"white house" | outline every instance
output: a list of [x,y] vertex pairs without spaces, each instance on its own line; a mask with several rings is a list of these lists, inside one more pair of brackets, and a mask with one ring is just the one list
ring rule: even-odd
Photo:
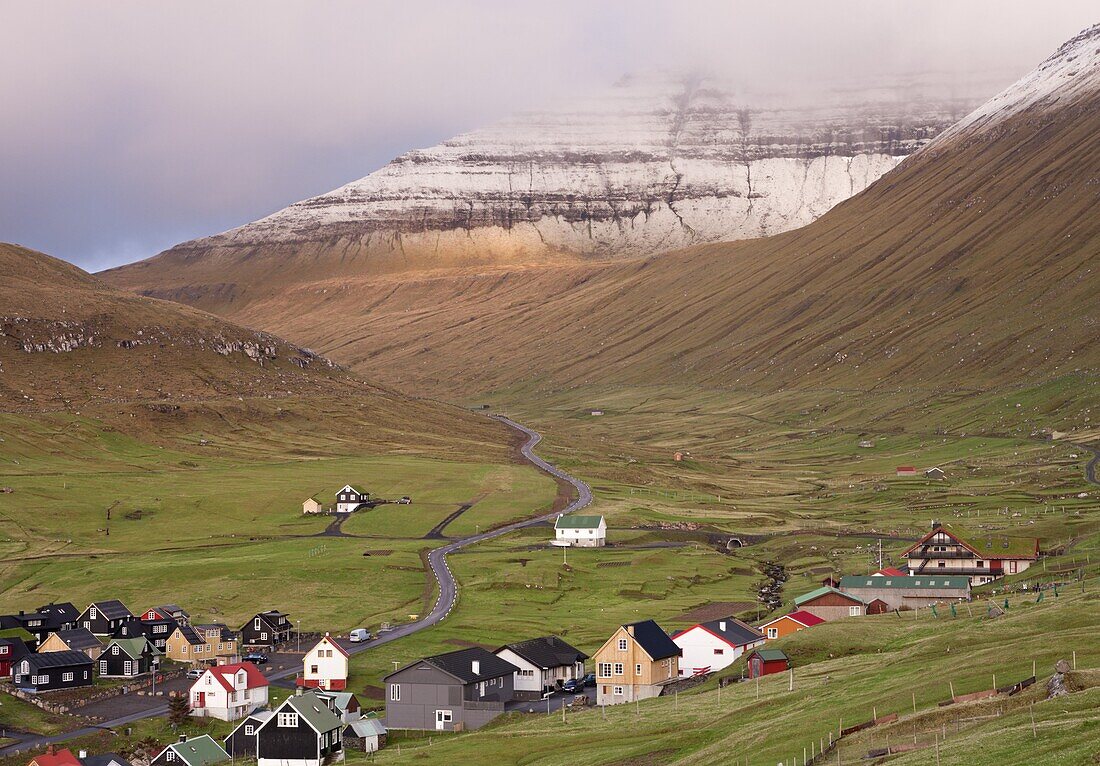
[[190,689],[189,696],[192,716],[216,718],[220,720],[231,721],[244,717],[254,710],[268,703],[268,681],[256,666],[248,662],[227,665],[220,665],[209,668],[196,681]]
[[349,655],[327,632],[324,637],[303,656],[303,672],[298,681],[298,685],[310,688],[316,688],[328,691],[340,691],[346,688],[349,669]]
[[344,486],[337,494],[337,498],[336,509],[337,513],[350,513],[355,511],[363,504],[369,501],[369,493],[359,488],[349,484]]
[[539,699],[545,691],[557,689],[565,680],[583,678],[585,671],[585,662],[587,655],[556,636],[547,636],[506,645],[496,650],[494,655],[518,667],[513,680],[514,699]]
[[672,641],[683,651],[679,661],[679,676],[685,677],[718,671],[728,666],[746,652],[765,643],[764,635],[754,628],[732,617],[701,623],[672,635]]
[[571,515],[560,515],[555,524],[555,537],[554,544],[559,546],[600,547],[606,545],[606,523],[603,516],[589,515]]

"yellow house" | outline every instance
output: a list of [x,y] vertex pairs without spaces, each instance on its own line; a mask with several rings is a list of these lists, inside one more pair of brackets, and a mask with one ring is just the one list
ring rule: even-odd
[[317,499],[315,495],[303,501],[303,514],[319,514],[323,512],[323,506]]
[[618,704],[658,696],[666,684],[678,679],[678,658],[682,651],[658,624],[651,620],[621,626],[594,655],[596,670],[597,704],[602,705]]
[[38,653],[45,653],[76,650],[84,652],[93,660],[98,658],[105,648],[103,643],[88,630],[84,628],[75,628],[68,630],[63,630],[50,633],[46,640],[38,648]]
[[223,624],[211,624],[209,625],[179,626],[168,638],[165,647],[165,654],[168,659],[196,665],[203,664],[229,664],[239,661],[239,643],[237,637]]

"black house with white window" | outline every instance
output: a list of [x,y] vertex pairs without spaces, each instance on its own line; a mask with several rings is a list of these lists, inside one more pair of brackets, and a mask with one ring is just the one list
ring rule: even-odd
[[161,652],[165,651],[167,640],[177,627],[176,621],[172,619],[159,619],[141,620],[135,618],[124,621],[113,633],[113,638],[132,638],[145,637]]
[[313,691],[305,692],[299,689],[295,695],[288,697],[256,731],[256,750],[257,766],[320,766],[325,762],[344,760],[341,734],[344,724],[331,708],[329,702]]
[[78,626],[89,630],[96,636],[112,637],[125,621],[131,620],[135,617],[121,601],[115,600],[109,600],[92,603],[78,618]]
[[72,650],[41,654],[26,654],[13,666],[13,683],[16,688],[32,692],[39,692],[93,685],[92,661],[84,652]]
[[224,740],[225,750],[230,754],[231,758],[251,758],[256,756],[256,733],[260,726],[275,714],[271,711],[258,711],[244,718],[230,734]]
[[253,648],[271,648],[276,645],[290,640],[292,631],[292,625],[286,614],[273,609],[257,614],[240,628],[242,646]]

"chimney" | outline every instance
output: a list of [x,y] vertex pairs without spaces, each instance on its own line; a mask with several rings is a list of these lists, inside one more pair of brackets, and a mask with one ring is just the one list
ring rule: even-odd
[[78,759],[82,761],[86,759],[88,757],[88,753],[87,750],[79,750],[78,757]]
[[178,742],[180,743],[184,743],[187,741],[187,737],[185,734],[181,734],[180,736],[179,734]]
[[471,664],[472,673],[475,675],[480,675],[480,662],[477,660],[473,660]]
[[725,620],[719,622],[719,630],[722,632],[726,632],[727,627],[726,629],[727,624]]
[[56,751],[56,746],[50,743],[47,747],[46,752],[47,755],[55,755]]
[[626,628],[628,635],[633,636],[634,634],[634,627],[631,623],[631,625],[627,625]]
[[295,696],[302,696],[304,692],[303,687],[299,686],[295,688]]

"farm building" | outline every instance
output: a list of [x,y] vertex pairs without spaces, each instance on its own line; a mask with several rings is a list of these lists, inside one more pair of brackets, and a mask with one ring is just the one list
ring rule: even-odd
[[932,531],[905,552],[910,575],[963,576],[969,577],[972,585],[977,586],[1007,575],[1026,571],[1039,555],[1039,540],[1033,537],[1011,537],[989,533],[979,536],[965,537],[961,533],[934,523]]
[[944,470],[938,467],[932,467],[925,470],[924,473],[925,478],[928,478],[934,480],[943,480],[946,478],[946,474]]
[[683,677],[715,672],[729,666],[747,651],[763,644],[765,640],[761,632],[733,617],[701,623],[674,634],[671,639],[683,651],[679,661],[679,676]]
[[865,614],[866,603],[858,597],[832,587],[824,586],[795,598],[794,603],[797,610],[808,612],[826,621],[849,617],[860,616]]
[[969,600],[971,591],[970,580],[964,576],[938,576],[934,574],[918,576],[846,576],[841,579],[840,590],[858,597],[868,604],[877,599],[885,603],[887,611],[897,609],[920,608],[936,603]]
[[781,616],[763,624],[759,628],[760,632],[764,634],[766,640],[777,640],[793,633],[821,623],[826,621],[810,612],[802,611],[797,611]]
[[790,660],[783,651],[775,649],[755,649],[747,656],[746,663],[747,677],[751,679],[787,671],[790,667]]
[[322,514],[326,512],[324,507],[317,496],[312,496],[303,501],[303,514],[312,515]]
[[603,516],[570,514],[559,516],[555,524],[555,544],[563,546],[588,547],[601,547],[606,545],[606,523]]

